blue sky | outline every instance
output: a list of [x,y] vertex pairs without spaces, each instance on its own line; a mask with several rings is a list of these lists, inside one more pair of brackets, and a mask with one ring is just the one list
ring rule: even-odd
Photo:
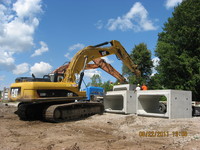
[[[0,90],[4,87],[9,87],[11,83],[13,83],[16,77],[25,76],[31,76],[31,73],[35,73],[36,77],[40,77],[50,72],[60,66],[65,62],[70,60],[77,51],[88,45],[95,45],[106,41],[115,40],[120,41],[127,51],[129,53],[135,45],[143,42],[147,44],[148,49],[152,51],[152,59],[157,60],[154,55],[158,34],[162,29],[163,25],[172,14],[174,8],[177,4],[182,2],[182,0],[155,0],[151,1],[147,0],[85,0],[58,0],[1,0],[0,3]],[[103,81],[111,80],[112,82],[116,79],[98,69],[92,70],[86,71],[85,82],[90,81],[90,77],[95,73],[101,75]],[[120,72],[121,72],[122,62],[114,56],[110,56],[105,58],[108,62]]]

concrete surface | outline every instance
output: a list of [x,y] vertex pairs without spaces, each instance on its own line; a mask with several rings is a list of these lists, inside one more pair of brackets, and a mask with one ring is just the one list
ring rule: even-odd
[[[136,107],[138,116],[139,115],[149,116],[162,117],[166,117],[170,119],[179,118],[192,118],[192,105],[191,107],[192,101],[192,95],[191,91],[173,90],[148,90],[146,91],[138,91],[137,94],[137,105]],[[159,101],[161,96],[165,96],[167,99],[167,103],[166,101],[167,106],[167,110],[166,113],[160,113],[159,110]]]
[[134,91],[136,87],[136,85],[130,84],[120,84],[122,85],[117,85],[113,86],[113,91],[120,91],[125,90]]
[[110,112],[118,113],[131,114],[135,114],[136,112],[136,93],[134,93],[134,91],[123,90],[125,91],[113,91],[107,92],[105,98],[104,103],[105,111]]

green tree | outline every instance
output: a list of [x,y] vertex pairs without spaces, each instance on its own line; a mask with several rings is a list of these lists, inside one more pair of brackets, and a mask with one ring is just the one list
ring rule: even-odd
[[113,87],[110,83],[110,80],[109,80],[105,82],[104,82],[101,87],[103,87],[105,92],[110,91],[111,91]]
[[150,82],[150,77],[152,73],[153,62],[152,62],[151,58],[151,54],[150,50],[147,49],[147,45],[143,43],[140,44],[135,46],[132,51],[130,55],[130,56],[134,63],[138,65],[138,69],[139,69],[141,73],[141,76],[138,80],[136,77],[124,64],[122,70],[124,77],[125,75],[128,79],[130,84],[131,83],[135,84],[138,83],[144,83],[148,84],[149,80]]
[[172,89],[193,90],[193,96],[194,100],[200,100],[200,0],[184,0],[181,4],[174,9],[173,16],[167,20],[168,22],[164,24],[163,31],[157,36],[159,36],[156,49],[156,54],[160,60],[160,64],[157,68],[160,78],[160,84],[167,88]]
[[153,90],[160,89],[164,89],[164,87],[160,82],[161,79],[160,74],[157,73],[152,76],[148,85],[149,89]]
[[101,77],[97,74],[95,74],[90,78],[91,80],[92,81],[88,83],[87,86],[92,86],[101,87],[102,86],[102,82]]
[[92,86],[105,88],[104,89],[105,92],[113,90],[112,89],[114,84],[115,85],[118,83],[115,83],[112,85],[110,80],[107,81],[102,83],[101,77],[98,75],[94,74],[90,79],[91,79],[91,82],[88,83],[87,86]]

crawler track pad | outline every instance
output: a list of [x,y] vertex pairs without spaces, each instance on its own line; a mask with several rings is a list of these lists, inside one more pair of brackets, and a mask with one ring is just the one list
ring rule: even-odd
[[83,118],[96,114],[103,114],[104,111],[104,107],[102,103],[92,102],[76,102],[74,103],[62,104],[49,106],[46,110],[44,114],[44,117],[47,122],[62,122],[70,120],[74,120]]

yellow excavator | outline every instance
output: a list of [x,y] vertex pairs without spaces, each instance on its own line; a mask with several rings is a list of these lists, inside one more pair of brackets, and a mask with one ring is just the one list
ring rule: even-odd
[[[53,82],[49,79],[52,77],[37,78],[32,74],[32,78],[28,77],[20,77],[15,80],[15,83],[11,84],[9,95],[10,101],[19,101],[18,110],[16,112],[21,120],[28,120],[43,119],[49,122],[60,122],[77,119],[95,114],[103,114],[104,110],[104,107],[102,103],[90,101],[84,101],[86,98],[86,92],[80,90],[82,81],[84,76],[84,71],[88,63],[95,60],[95,59],[115,54],[130,70],[138,76],[140,75],[140,71],[137,69],[137,65],[134,64],[129,55],[121,44],[117,40],[112,40],[112,41],[99,44],[94,46],[90,46],[86,47],[75,54],[68,66],[67,70],[64,72],[64,76],[61,81]],[[78,84],[76,82],[76,75],[80,75]],[[108,47],[102,47],[107,44],[112,44]]]

